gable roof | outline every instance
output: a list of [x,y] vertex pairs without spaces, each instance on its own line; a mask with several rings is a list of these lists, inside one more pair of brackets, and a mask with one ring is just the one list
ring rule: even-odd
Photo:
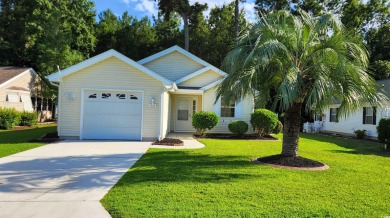
[[60,79],[65,76],[69,75],[90,66],[107,59],[113,57],[115,57],[135,68],[160,81],[165,85],[168,86],[172,85],[173,82],[167,79],[147,68],[127,57],[116,51],[112,49],[98,55],[77,64],[65,69],[60,72],[57,72],[52,74],[46,77],[52,82],[60,82]]
[[183,83],[183,82],[193,78],[206,72],[210,71],[210,70],[216,73],[223,77],[225,77],[227,74],[221,71],[219,71],[215,72],[215,70],[213,70],[212,66],[208,66],[206,67],[201,69],[197,71],[187,75],[181,78],[174,81],[177,84]]
[[36,75],[37,75],[35,71],[31,68],[22,67],[8,66],[4,66],[0,67],[0,87],[5,85],[14,80],[15,80],[26,73],[32,73]]
[[176,45],[174,46],[162,51],[150,56],[138,61],[138,63],[144,65],[152,61],[176,51],[180,53],[194,61],[206,67],[208,67],[212,70],[224,76],[228,74],[226,73],[207,62],[203,60],[189,52],[182,48]]
[[26,71],[30,69],[30,68],[21,67],[7,66],[2,66],[4,67],[0,67],[0,84],[1,84],[9,80]]

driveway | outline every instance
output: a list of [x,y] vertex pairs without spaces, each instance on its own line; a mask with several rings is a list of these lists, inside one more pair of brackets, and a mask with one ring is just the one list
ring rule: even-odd
[[151,142],[124,142],[102,141],[65,141],[33,149],[0,159],[0,217],[37,217],[41,218],[48,217],[62,217],[66,218],[81,217],[111,217],[101,205],[99,201],[121,177],[149,148]]

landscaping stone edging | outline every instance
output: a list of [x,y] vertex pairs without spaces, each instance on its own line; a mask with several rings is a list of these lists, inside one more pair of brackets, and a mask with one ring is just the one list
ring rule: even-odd
[[317,171],[326,170],[330,168],[328,165],[324,164],[324,166],[320,167],[296,167],[286,166],[271,164],[262,162],[257,160],[257,158],[253,158],[255,159],[252,159],[252,162],[256,164],[260,164],[269,166],[279,168],[289,169],[298,170],[315,171]]

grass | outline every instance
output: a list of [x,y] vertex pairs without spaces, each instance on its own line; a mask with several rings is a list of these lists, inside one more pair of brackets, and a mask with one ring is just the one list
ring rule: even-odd
[[307,134],[302,134],[300,141],[300,155],[309,158],[320,161],[330,166],[330,170],[322,171],[299,171],[252,164],[250,160],[255,157],[277,154],[281,151],[281,142],[259,141],[211,140],[201,140],[207,147],[199,150],[168,150],[150,149],[118,182],[101,201],[103,205],[113,217],[382,217],[390,215],[390,153],[382,151],[379,144]]
[[0,130],[0,158],[34,148],[44,145],[44,143],[27,142],[36,139],[42,136],[47,133],[54,132],[56,131],[56,127],[53,123],[49,125],[37,125],[35,128],[15,131],[9,130]]

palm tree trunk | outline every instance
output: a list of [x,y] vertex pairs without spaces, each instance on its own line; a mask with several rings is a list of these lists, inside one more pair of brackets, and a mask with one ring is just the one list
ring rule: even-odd
[[301,111],[302,103],[294,103],[289,109],[285,111],[284,123],[283,134],[282,151],[282,155],[289,156],[298,156],[299,133],[300,129],[301,117]]
[[239,24],[238,20],[239,12],[239,0],[235,0],[235,4],[234,19],[234,34],[235,40],[237,40],[239,29]]
[[185,50],[188,51],[189,51],[189,24],[188,15],[184,13],[182,14],[184,25],[184,29],[185,45]]

